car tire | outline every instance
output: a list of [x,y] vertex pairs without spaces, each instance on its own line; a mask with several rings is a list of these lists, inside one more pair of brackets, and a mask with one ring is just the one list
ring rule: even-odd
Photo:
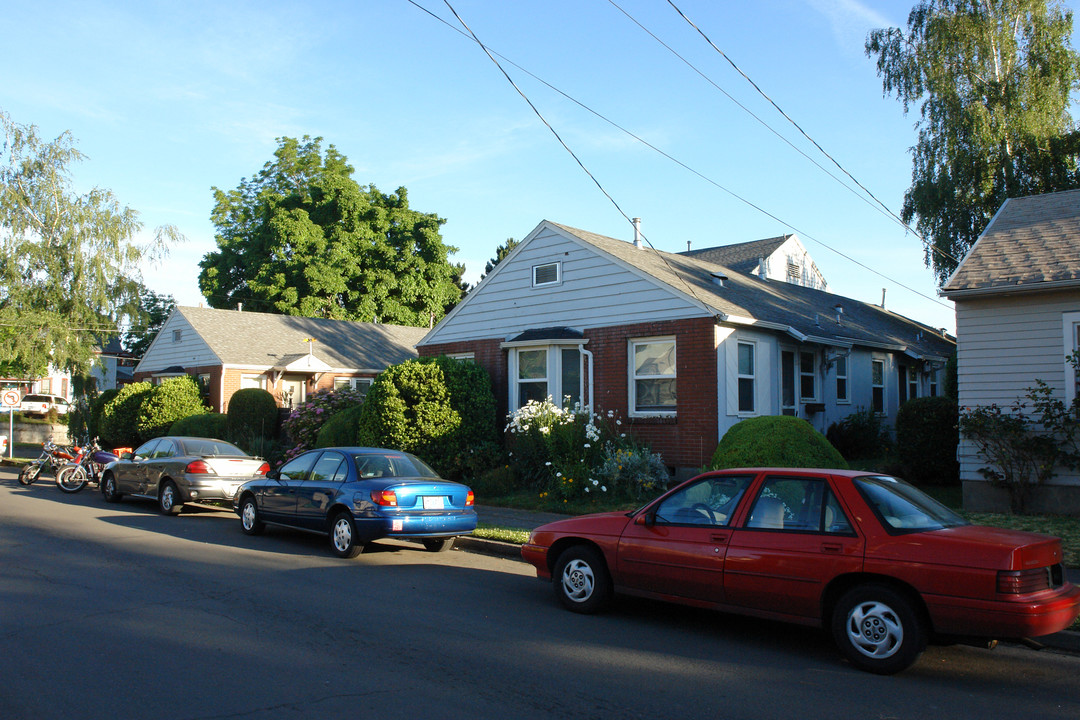
[[353,558],[360,554],[364,547],[362,543],[357,542],[357,532],[354,518],[347,512],[340,512],[333,519],[330,526],[330,541],[332,550],[340,558]]
[[876,674],[887,675],[897,673],[911,666],[924,650],[927,641],[925,625],[909,600],[897,591],[883,585],[862,585],[854,588],[841,597],[834,610],[831,623],[833,638],[843,656],[857,668]]
[[603,557],[595,548],[583,545],[576,545],[566,549],[557,559],[553,574],[553,584],[555,593],[561,603],[571,611],[586,614],[594,613],[603,607],[610,599],[612,592],[610,576]]
[[453,547],[455,539],[454,537],[449,537],[445,538],[427,538],[422,541],[426,550],[430,552],[443,552],[448,551]]
[[101,480],[101,489],[104,500],[109,503],[118,503],[122,498],[122,494],[118,491],[114,474],[108,471]]
[[158,503],[159,509],[162,514],[169,515],[176,515],[180,512],[182,505],[176,485],[171,481],[166,481],[161,484],[159,492]]
[[248,495],[240,502],[240,514],[242,530],[246,535],[258,535],[262,533],[265,528],[265,524],[261,521],[259,511],[254,496]]

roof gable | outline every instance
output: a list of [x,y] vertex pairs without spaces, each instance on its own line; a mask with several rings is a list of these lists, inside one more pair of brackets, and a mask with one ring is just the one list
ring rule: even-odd
[[942,289],[944,296],[1003,293],[1080,286],[1080,189],[1047,194],[1007,199]]

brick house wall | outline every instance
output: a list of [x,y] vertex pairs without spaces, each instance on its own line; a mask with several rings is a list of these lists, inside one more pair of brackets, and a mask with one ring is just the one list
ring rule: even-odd
[[[662,455],[666,464],[681,471],[680,476],[699,469],[709,461],[718,441],[717,402],[717,354],[715,324],[712,318],[689,319],[596,328],[583,332],[589,343],[584,347],[593,355],[594,411],[601,415],[614,411],[632,435]],[[629,340],[654,336],[674,336],[676,341],[677,385],[677,411],[675,417],[651,417],[629,418]],[[506,416],[508,403],[508,351],[501,348],[502,339],[485,339],[423,346],[418,348],[421,357],[473,352],[475,361],[490,372],[501,418]]]

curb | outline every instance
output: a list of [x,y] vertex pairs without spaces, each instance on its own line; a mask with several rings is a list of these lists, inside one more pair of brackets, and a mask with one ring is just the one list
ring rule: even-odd
[[468,536],[459,536],[455,543],[455,548],[488,555],[497,556],[524,562],[521,558],[521,546],[517,544]]

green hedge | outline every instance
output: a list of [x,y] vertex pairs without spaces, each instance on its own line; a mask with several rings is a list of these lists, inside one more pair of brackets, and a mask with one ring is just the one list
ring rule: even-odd
[[244,388],[235,392],[230,399],[227,414],[227,438],[236,441],[251,438],[271,439],[277,436],[280,413],[272,394],[261,388]]
[[790,467],[847,469],[848,465],[841,454],[832,446],[824,436],[803,419],[786,416],[762,416],[741,421],[727,431],[716,448],[710,467],[714,469],[737,467]]
[[171,435],[226,439],[227,425],[227,415],[218,413],[206,413],[182,418],[173,423],[167,434]]
[[906,480],[918,484],[959,485],[959,465],[956,456],[959,440],[959,414],[956,400],[948,397],[924,397],[909,400],[900,406],[896,419],[896,446],[900,470]]
[[140,442],[168,434],[173,423],[180,419],[209,412],[202,402],[201,394],[197,384],[191,376],[185,375],[167,379],[152,389],[141,402],[136,417],[136,429]]
[[134,447],[140,444],[138,428],[138,416],[142,402],[153,390],[153,386],[148,382],[139,382],[129,384],[121,388],[112,399],[107,401],[102,408],[98,431],[103,445],[114,447]]
[[323,425],[317,435],[316,447],[352,446],[356,444],[359,419],[362,411],[362,405],[356,405],[333,415]]

